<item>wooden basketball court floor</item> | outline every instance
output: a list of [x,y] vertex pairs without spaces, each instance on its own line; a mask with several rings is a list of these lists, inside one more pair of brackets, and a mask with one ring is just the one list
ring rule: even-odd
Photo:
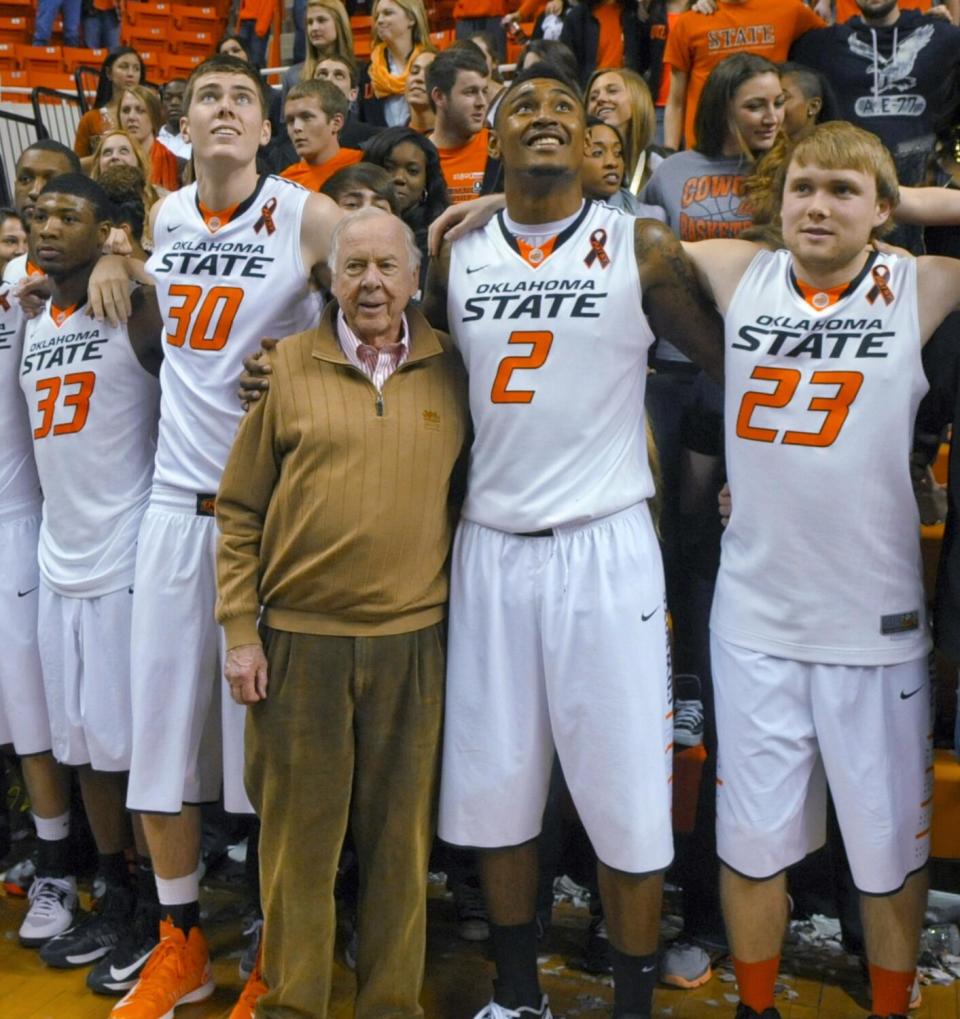
[[[113,1000],[88,993],[84,983],[86,971],[55,971],[43,966],[35,952],[20,948],[15,933],[27,906],[24,900],[0,896],[0,1019],[106,1019]],[[429,944],[423,1001],[426,1019],[471,1019],[489,997],[492,970],[483,946],[458,939],[452,902],[439,885],[431,886]],[[783,1019],[853,1019],[868,1014],[866,990],[856,962],[840,952],[794,945],[785,951],[778,1005]],[[541,949],[541,971],[556,1019],[608,1019],[612,997],[610,982],[583,974],[568,964],[581,955],[588,919],[587,910],[563,903],[555,909],[554,922]],[[243,943],[238,897],[234,891],[216,888],[204,891],[202,903],[218,987],[214,996],[206,1003],[177,1009],[176,1019],[226,1019],[242,986],[236,965]],[[729,969],[721,961],[711,982],[691,992],[660,988],[656,995],[654,1016],[675,1019],[726,1019],[735,1013],[736,990]],[[923,987],[923,1004],[911,1014],[918,1019],[960,1019],[960,984]],[[347,1019],[352,1016],[353,975],[337,958],[330,1019]]]

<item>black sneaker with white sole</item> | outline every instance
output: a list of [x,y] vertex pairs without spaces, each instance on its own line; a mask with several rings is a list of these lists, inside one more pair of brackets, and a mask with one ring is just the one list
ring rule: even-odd
[[145,905],[138,902],[132,922],[114,947],[89,973],[86,981],[89,989],[98,994],[122,996],[134,986],[159,939],[160,910],[156,903]]
[[135,893],[131,887],[123,885],[108,885],[96,911],[86,914],[68,930],[47,942],[40,950],[40,959],[51,967],[68,969],[89,965],[106,956],[119,942],[131,925],[136,901]]

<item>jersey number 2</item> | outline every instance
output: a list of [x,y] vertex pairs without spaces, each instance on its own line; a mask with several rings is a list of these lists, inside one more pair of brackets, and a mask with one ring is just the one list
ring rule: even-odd
[[534,396],[534,390],[517,389],[513,390],[507,388],[513,372],[518,369],[532,370],[541,368],[546,361],[553,341],[553,333],[548,331],[514,331],[508,338],[509,344],[530,344],[533,348],[527,356],[508,356],[501,359],[491,390],[491,399],[493,403],[530,403]]
[[[863,373],[852,371],[814,371],[810,377],[811,384],[837,387],[832,395],[811,398],[808,411],[826,413],[818,432],[786,430],[779,441],[783,444],[816,447],[828,447],[835,442],[846,420],[849,410],[861,387],[863,380]],[[773,391],[748,391],[744,393],[737,418],[736,433],[739,438],[769,443],[777,442],[780,433],[777,429],[760,427],[750,424],[753,413],[757,407],[784,408],[790,403],[802,378],[801,372],[796,369],[758,366],[752,372],[751,379],[776,382]]]
[[174,346],[181,347],[189,340],[189,345],[192,349],[218,351],[225,346],[244,295],[243,289],[229,286],[215,286],[206,290],[198,285],[172,284],[169,290],[170,298],[183,298],[181,305],[170,308],[170,315],[174,323],[173,331],[167,333],[167,342]]
[[[34,431],[34,439],[41,439],[47,436],[52,429],[54,435],[71,434],[81,431],[87,421],[90,400],[95,386],[95,373],[88,371],[66,374],[61,382],[59,375],[36,381],[36,394],[44,394],[38,401],[37,409],[42,415],[40,423]],[[57,401],[62,386],[78,386],[76,391],[65,394],[62,402],[64,407],[73,407],[72,420],[52,426]]]

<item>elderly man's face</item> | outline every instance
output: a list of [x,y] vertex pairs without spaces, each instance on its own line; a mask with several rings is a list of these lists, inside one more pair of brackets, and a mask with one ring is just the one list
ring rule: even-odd
[[368,218],[344,227],[339,240],[336,269],[332,283],[332,291],[342,308],[348,325],[363,342],[374,345],[396,342],[399,338],[403,311],[419,287],[418,274],[409,262],[400,220],[390,214]]

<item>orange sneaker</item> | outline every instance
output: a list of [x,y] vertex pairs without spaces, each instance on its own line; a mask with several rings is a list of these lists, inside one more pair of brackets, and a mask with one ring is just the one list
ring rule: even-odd
[[109,1019],[172,1019],[176,1006],[206,1000],[215,990],[206,941],[199,928],[191,928],[188,937],[168,920],[160,922],[160,940],[146,964],[137,983],[111,1011]]
[[262,977],[261,966],[262,941],[258,950],[255,965],[245,984],[238,1001],[230,1014],[229,1019],[254,1019],[256,1003],[269,990]]

